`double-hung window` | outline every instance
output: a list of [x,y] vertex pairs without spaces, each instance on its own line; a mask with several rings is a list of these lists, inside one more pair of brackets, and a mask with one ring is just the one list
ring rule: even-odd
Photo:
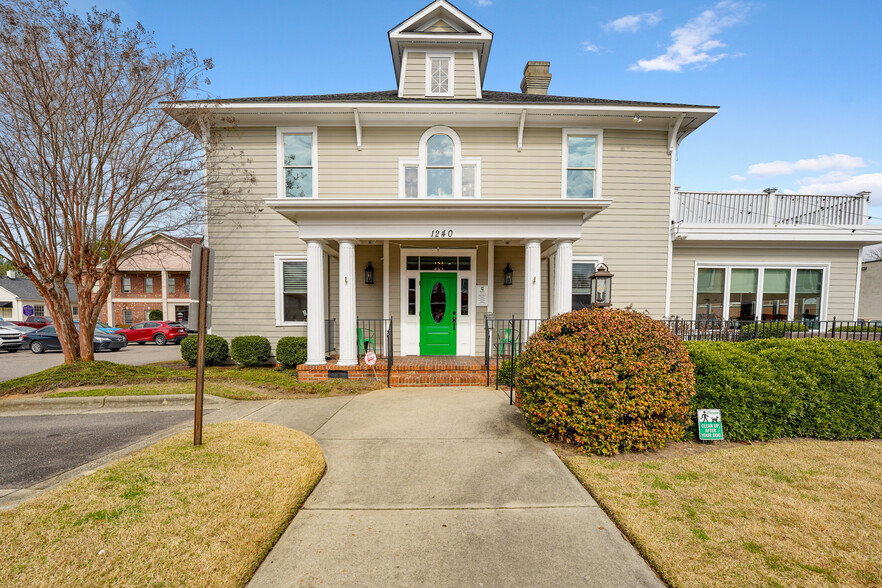
[[435,134],[428,139],[426,147],[427,151],[426,173],[427,183],[427,197],[453,197],[454,193],[454,142],[448,134]]
[[169,294],[174,294],[176,291],[175,277],[170,277],[168,278],[167,279],[167,290]]
[[307,198],[316,197],[317,193],[317,148],[316,144],[317,132],[316,128],[277,128],[277,155],[279,163],[278,176],[278,196],[285,198]]
[[123,293],[127,293],[131,292],[131,278],[126,276],[122,278],[122,291]]
[[153,293],[153,277],[147,275],[144,279],[144,289],[145,293]]
[[428,53],[426,57],[426,96],[453,96],[454,64],[453,54],[435,53]]
[[562,196],[568,198],[600,198],[602,131],[596,130],[563,129],[563,138]]
[[277,326],[292,325],[303,325],[307,319],[307,261],[301,256],[295,256],[275,255],[276,287]]
[[463,157],[461,143],[458,134],[448,127],[438,126],[426,130],[419,141],[419,157],[399,158],[399,197],[406,198],[478,198],[481,194],[481,159],[476,157]]
[[572,310],[578,310],[590,307],[591,303],[590,282],[590,276],[594,273],[596,265],[594,262],[590,262],[574,261],[572,267]]

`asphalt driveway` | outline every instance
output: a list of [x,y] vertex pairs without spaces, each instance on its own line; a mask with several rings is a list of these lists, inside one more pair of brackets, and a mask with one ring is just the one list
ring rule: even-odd
[[[59,351],[52,351],[41,354],[35,354],[26,349],[14,353],[0,352],[0,382],[38,372],[63,363],[63,354]],[[163,346],[152,344],[141,345],[133,344],[117,352],[103,351],[95,353],[96,360],[110,361],[116,363],[131,365],[144,365],[157,362],[172,361],[181,359],[180,346],[171,344]]]
[[300,585],[370,586],[664,586],[649,567],[547,445],[528,434],[518,410],[508,405],[508,395],[487,388],[394,388],[357,396],[275,402],[251,414],[248,419],[290,426],[315,436],[327,460],[327,472],[249,584],[253,588]]

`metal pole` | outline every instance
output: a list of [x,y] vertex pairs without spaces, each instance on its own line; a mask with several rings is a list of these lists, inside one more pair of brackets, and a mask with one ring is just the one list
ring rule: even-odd
[[200,279],[198,297],[199,303],[198,307],[197,362],[194,425],[194,446],[202,445],[203,403],[206,335],[207,309],[210,249],[203,247],[201,251],[200,274]]

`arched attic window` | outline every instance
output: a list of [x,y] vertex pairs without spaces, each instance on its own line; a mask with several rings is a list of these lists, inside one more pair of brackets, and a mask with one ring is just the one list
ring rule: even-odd
[[436,126],[425,131],[420,139],[419,148],[419,159],[401,159],[400,188],[400,196],[408,198],[441,198],[480,197],[480,158],[463,158],[461,142],[457,133],[448,127]]

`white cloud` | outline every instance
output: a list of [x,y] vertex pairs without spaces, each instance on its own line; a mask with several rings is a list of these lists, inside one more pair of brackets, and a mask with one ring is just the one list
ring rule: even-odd
[[866,162],[862,157],[838,154],[820,155],[814,158],[798,160],[794,162],[784,161],[777,161],[754,164],[748,167],[747,175],[754,176],[763,176],[786,175],[801,171],[851,170],[868,166]]
[[492,0],[475,0],[475,4],[480,7],[487,7],[492,5],[493,4]]
[[681,71],[684,66],[700,68],[731,55],[712,51],[727,46],[715,37],[723,30],[741,22],[746,16],[750,5],[730,0],[721,1],[712,9],[703,11],[700,15],[674,30],[671,34],[673,41],[664,54],[652,59],[642,59],[628,69],[635,71]]
[[637,32],[642,25],[653,26],[659,23],[661,19],[661,10],[653,12],[645,12],[634,15],[628,15],[621,17],[603,25],[604,30],[618,32]]
[[746,179],[745,176],[737,175],[733,175],[729,178],[735,181],[743,181]]
[[854,175],[841,171],[833,171],[817,177],[804,178],[797,181],[798,186],[797,193],[804,194],[855,194],[862,191],[870,191],[870,203],[875,206],[882,205],[882,173],[873,173]]
[[600,53],[601,51],[600,47],[595,44],[588,41],[583,41],[582,44],[583,50],[586,52],[596,53]]

